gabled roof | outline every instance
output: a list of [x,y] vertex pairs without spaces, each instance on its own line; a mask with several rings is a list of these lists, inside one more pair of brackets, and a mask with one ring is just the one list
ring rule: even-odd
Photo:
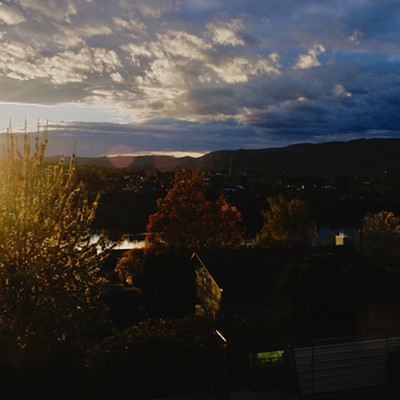
[[202,266],[207,269],[220,288],[224,289],[229,288],[267,286],[277,284],[286,266],[290,264],[303,262],[305,257],[315,255],[334,254],[345,264],[361,265],[362,261],[360,256],[354,248],[345,246],[325,246],[321,247],[287,248],[252,248],[205,250],[195,253],[192,258],[195,268]]

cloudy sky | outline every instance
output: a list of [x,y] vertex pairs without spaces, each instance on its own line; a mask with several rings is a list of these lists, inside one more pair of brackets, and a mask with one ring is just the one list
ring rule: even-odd
[[19,131],[27,121],[29,128],[48,122],[50,133],[49,153],[70,154],[76,141],[77,154],[91,156],[121,153],[176,152],[206,152],[221,149],[258,148],[283,146],[300,142],[345,141],[362,137],[399,137],[400,120],[400,2],[395,0],[146,0],[7,0],[0,2],[0,132],[5,132],[10,123],[14,131]]

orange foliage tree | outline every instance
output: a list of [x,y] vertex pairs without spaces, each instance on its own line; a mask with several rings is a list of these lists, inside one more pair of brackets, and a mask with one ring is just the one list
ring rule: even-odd
[[119,280],[123,283],[128,285],[132,285],[140,288],[142,284],[143,268],[145,260],[144,257],[143,250],[134,248],[126,251],[121,257],[118,261],[115,270],[118,276]]
[[207,200],[206,193],[207,184],[203,180],[202,174],[197,171],[177,171],[174,177],[172,188],[168,192],[166,196],[157,201],[158,211],[150,216],[147,225],[147,234],[145,242],[145,249],[152,252],[159,253],[167,250],[178,253],[184,252],[189,253],[207,248],[235,248],[240,246],[242,238],[241,215],[237,208],[229,204],[222,194],[216,201]]

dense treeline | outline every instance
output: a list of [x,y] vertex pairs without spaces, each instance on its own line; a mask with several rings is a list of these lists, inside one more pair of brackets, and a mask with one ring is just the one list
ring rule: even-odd
[[[400,177],[390,173],[384,182],[381,174],[372,175],[322,176],[314,178],[307,176],[288,177],[282,174],[255,173],[251,174],[226,174],[204,173],[208,184],[207,195],[211,198],[218,198],[222,193],[240,212],[247,237],[254,237],[260,230],[262,223],[262,215],[268,198],[281,194],[288,198],[300,198],[307,204],[318,228],[326,226],[339,230],[344,227],[359,227],[364,215],[388,208],[398,213],[400,212]],[[173,182],[173,172],[148,172],[132,173],[115,169],[87,168],[80,167],[78,171],[79,176],[86,184],[93,195],[98,192],[102,194],[93,227],[99,229],[116,230],[120,232],[135,234],[145,232],[148,217],[157,210],[157,199],[164,197]]]

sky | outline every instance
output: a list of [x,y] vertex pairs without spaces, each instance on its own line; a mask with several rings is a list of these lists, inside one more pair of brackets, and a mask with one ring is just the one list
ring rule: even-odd
[[10,128],[17,133],[27,126],[30,131],[47,124],[49,131],[49,154],[70,154],[75,148],[78,155],[92,157],[117,154],[148,154],[152,153],[200,155],[214,150],[267,148],[307,142],[345,141],[361,138],[400,137],[400,1],[377,0],[94,0],[10,0],[0,2],[0,133]]

